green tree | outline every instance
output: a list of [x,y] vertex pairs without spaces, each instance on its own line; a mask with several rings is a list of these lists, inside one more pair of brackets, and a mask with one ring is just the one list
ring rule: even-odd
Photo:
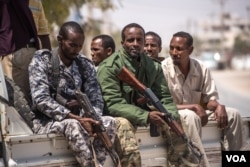
[[193,44],[194,48],[193,55],[195,56],[199,56],[202,51],[202,44],[203,44],[201,39],[197,36],[193,36]]
[[236,55],[245,55],[250,53],[250,42],[249,38],[250,37],[246,38],[246,35],[238,35],[235,39],[235,40],[233,48],[233,54]]
[[[70,14],[70,8],[74,8],[76,13],[81,20],[82,20],[81,24],[87,36],[90,36],[94,34],[100,34],[101,32],[100,28],[102,23],[102,20],[98,20],[94,17],[86,18],[81,14],[80,9],[83,5],[88,5],[88,9],[92,10],[93,8],[97,8],[104,12],[110,9],[114,9],[116,8],[114,2],[113,4],[113,0],[44,0],[42,1],[45,13],[50,27],[51,33],[55,32],[54,31],[55,26],[59,26],[63,24],[69,16]],[[52,46],[54,46],[56,42],[55,43],[55,38],[54,40],[52,36],[51,38]]]
[[99,1],[93,0],[44,0],[42,1],[45,13],[49,23],[51,24],[54,23],[57,25],[61,25],[66,19],[69,16],[70,12],[70,7],[71,7],[75,6],[77,11],[79,14],[80,16],[80,8],[85,4],[91,4],[92,7],[100,8],[103,11],[105,11],[109,9],[114,9],[115,7],[112,1],[110,0],[97,0]]

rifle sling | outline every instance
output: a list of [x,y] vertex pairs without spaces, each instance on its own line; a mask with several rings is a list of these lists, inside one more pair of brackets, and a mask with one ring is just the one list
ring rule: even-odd
[[50,89],[52,95],[55,94],[56,94],[59,81],[60,76],[60,72],[59,65],[60,64],[59,57],[57,49],[53,49],[55,50],[52,50],[51,62],[52,66],[52,89]]
[[[52,83],[52,90],[56,92],[51,92],[52,94],[57,92],[57,88],[59,83],[60,75],[60,64],[58,52],[58,49],[53,49],[55,50],[52,50],[51,62],[52,66],[52,76],[53,74],[52,80],[53,78]],[[81,62],[77,57],[75,60],[77,67],[78,65],[79,72],[81,76],[82,81],[84,78],[83,72],[83,68],[81,64]]]

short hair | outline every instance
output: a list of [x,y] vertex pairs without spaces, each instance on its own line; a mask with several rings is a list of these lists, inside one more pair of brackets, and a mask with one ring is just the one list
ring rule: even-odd
[[186,42],[186,46],[189,47],[193,45],[193,37],[188,33],[183,31],[179,31],[181,32],[178,32],[174,34],[173,33],[173,37],[182,37],[187,39]]
[[115,53],[115,43],[112,37],[108,35],[103,34],[95,36],[92,40],[93,41],[97,39],[101,39],[102,41],[102,46],[104,49],[108,49],[106,48],[111,47],[113,53],[114,51]]
[[79,33],[84,35],[84,32],[82,28],[78,23],[73,21],[68,21],[70,22],[65,22],[61,27],[59,31],[59,35],[63,36],[62,37],[62,38],[67,39],[68,31],[70,30],[76,33]]
[[122,29],[121,36],[123,42],[125,39],[125,30],[128,28],[136,27],[141,29],[143,32],[145,38],[145,32],[144,28],[140,25],[136,23],[131,23],[127,25]]
[[162,40],[160,36],[156,33],[152,31],[148,31],[145,35],[145,37],[149,35],[154,36],[157,38],[158,38],[158,44],[161,48],[162,42]]

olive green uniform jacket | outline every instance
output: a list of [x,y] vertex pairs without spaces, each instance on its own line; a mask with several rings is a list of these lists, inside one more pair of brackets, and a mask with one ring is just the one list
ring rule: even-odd
[[168,111],[168,112],[172,113],[174,117],[179,119],[178,111],[167,86],[167,84],[161,68],[161,64],[153,60],[146,55],[142,54],[139,62],[135,59],[133,59],[126,53],[124,49],[119,50],[121,51],[116,52],[102,62],[99,66],[97,72],[98,79],[102,90],[103,96],[105,103],[105,109],[104,113],[116,117],[123,117],[129,120],[133,125],[140,126],[146,126],[147,124],[148,115],[150,110],[146,105],[140,105],[136,103],[134,99],[136,99],[140,96],[138,92],[127,84],[119,80],[117,76],[118,74],[124,66],[128,68],[131,72],[135,74],[136,78],[147,87],[151,89],[160,100],[161,102]]

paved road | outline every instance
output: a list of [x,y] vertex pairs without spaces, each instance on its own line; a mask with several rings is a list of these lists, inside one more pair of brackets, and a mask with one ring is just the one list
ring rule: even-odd
[[250,70],[224,70],[222,71],[212,71],[212,75],[216,83],[218,91],[219,91],[220,98],[220,102],[226,105],[227,106],[236,108],[241,112],[242,116],[250,117]]

